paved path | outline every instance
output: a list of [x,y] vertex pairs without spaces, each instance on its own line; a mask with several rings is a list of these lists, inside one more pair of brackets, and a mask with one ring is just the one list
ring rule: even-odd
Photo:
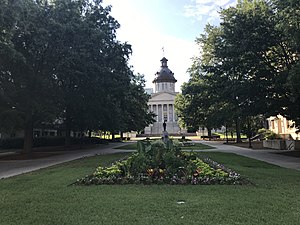
[[287,150],[282,150],[260,149],[251,149],[239,147],[231,145],[227,145],[220,142],[210,141],[200,141],[201,143],[209,145],[214,147],[217,149],[211,150],[208,151],[213,151],[226,152],[233,153],[244,156],[262,161],[276,165],[280,166],[281,167],[293,169],[298,170],[300,171],[300,158],[278,154],[274,154],[276,153],[283,152]]
[[108,145],[99,145],[99,147],[88,149],[68,151],[54,156],[37,159],[25,160],[0,160],[0,179],[6,178],[33,171],[43,168],[49,167],[54,165],[70,161],[85,157],[88,157],[98,155],[109,154],[113,153],[126,152],[126,150],[116,149],[112,148],[119,146],[124,145],[124,143],[112,143]]
[[[101,146],[91,149],[77,150],[45,158],[29,160],[0,160],[0,179],[10,177],[44,168],[58,164],[66,162],[85,157],[88,157],[98,155],[117,153],[124,152],[130,152],[130,150],[114,149],[114,147],[125,145],[124,143],[112,143],[106,146]],[[274,152],[280,152],[280,150],[253,150],[230,145],[226,145],[219,142],[209,141],[195,141],[215,147],[216,149],[208,150],[211,151],[226,152],[233,153],[255,159],[263,161],[283,167],[298,170],[300,171],[300,158],[292,157],[278,154],[274,154]]]

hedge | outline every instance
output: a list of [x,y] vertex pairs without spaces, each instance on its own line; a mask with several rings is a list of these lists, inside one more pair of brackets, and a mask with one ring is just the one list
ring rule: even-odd
[[[33,147],[37,147],[56,146],[63,146],[65,143],[65,138],[63,137],[39,137],[33,139]],[[18,149],[23,148],[24,139],[22,138],[11,138],[9,139],[0,139],[0,149]],[[102,139],[95,137],[85,137],[81,138],[71,138],[71,144],[74,145],[78,145],[97,144],[108,144],[109,140]]]

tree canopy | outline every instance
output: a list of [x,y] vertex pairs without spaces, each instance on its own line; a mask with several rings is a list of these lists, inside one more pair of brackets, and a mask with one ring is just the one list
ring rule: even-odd
[[300,113],[299,108],[299,60],[300,56],[299,47],[300,28],[299,23],[299,1],[273,1],[259,0],[255,1],[247,0],[240,0],[237,5],[220,11],[221,23],[217,26],[207,25],[204,33],[196,41],[201,51],[199,57],[195,57],[193,64],[189,70],[191,79],[182,87],[182,93],[176,105],[177,110],[186,124],[191,124],[190,118],[196,117],[193,112],[202,113],[193,123],[197,126],[208,126],[209,121],[215,121],[214,125],[225,125],[228,121],[251,120],[248,118],[260,115],[264,116],[275,115],[279,113],[295,121],[300,125],[299,117]]
[[[122,43],[116,39],[116,30],[121,26],[110,14],[111,6],[103,7],[101,0],[6,0],[1,0],[0,17],[0,95],[0,126],[5,129],[23,127],[25,132],[24,152],[30,152],[32,144],[32,129],[42,123],[52,124],[56,121],[66,133],[66,144],[69,144],[70,131],[90,131],[94,130],[127,131],[134,129],[139,129],[151,122],[151,115],[146,108],[148,97],[142,87],[144,83],[141,75],[134,75],[132,70],[128,63],[131,52],[131,46],[127,43]],[[129,119],[129,115],[135,107],[139,109],[139,116]],[[131,123],[132,119],[136,123]]]

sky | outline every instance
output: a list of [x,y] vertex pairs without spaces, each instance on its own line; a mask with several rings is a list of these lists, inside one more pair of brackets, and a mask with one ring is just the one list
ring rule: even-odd
[[126,42],[132,46],[132,53],[129,63],[133,68],[135,74],[139,73],[145,75],[146,83],[146,88],[154,88],[153,81],[155,77],[155,73],[160,70],[161,63],[160,60],[163,56],[168,59],[168,66],[172,71],[177,81],[175,90],[180,92],[180,86],[189,80],[189,76],[187,70],[192,64],[192,57],[199,56],[201,51],[194,41],[202,34],[207,23],[214,25],[220,23],[218,12],[221,8],[227,8],[236,4],[236,0],[103,0],[103,5],[112,5],[111,15],[119,22],[121,27],[117,31],[117,39],[122,42]]

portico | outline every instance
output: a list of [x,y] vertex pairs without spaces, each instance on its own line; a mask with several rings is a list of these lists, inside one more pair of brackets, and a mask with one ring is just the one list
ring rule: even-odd
[[158,122],[165,122],[163,121],[170,122],[176,122],[175,117],[174,104],[164,103],[158,103],[154,104],[149,104],[149,110],[158,116],[156,116],[155,120]]

